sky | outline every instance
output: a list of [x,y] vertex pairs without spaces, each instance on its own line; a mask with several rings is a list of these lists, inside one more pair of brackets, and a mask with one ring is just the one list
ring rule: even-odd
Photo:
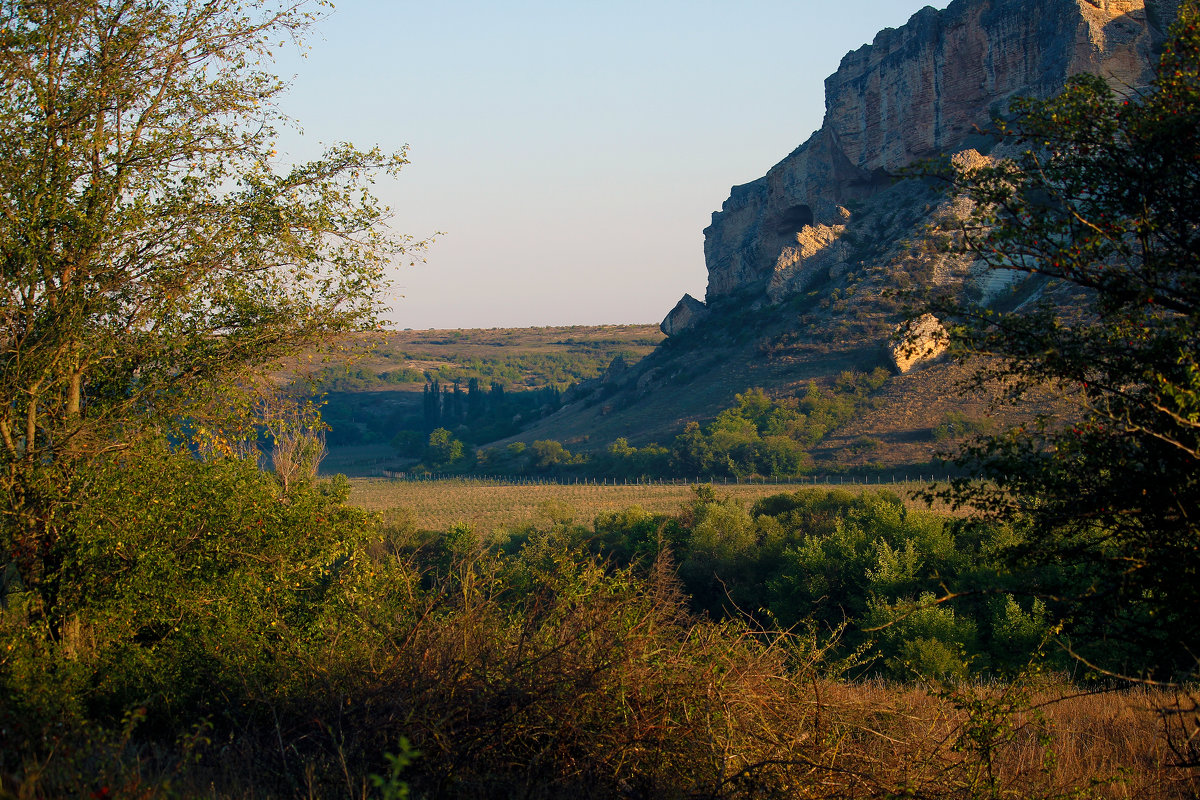
[[918,0],[605,0],[341,0],[310,35],[305,56],[289,46],[278,53],[275,70],[292,85],[279,106],[303,131],[282,131],[279,150],[286,159],[314,158],[329,144],[345,141],[393,150],[407,145],[409,162],[398,178],[377,181],[375,192],[392,210],[391,228],[420,240],[438,234],[418,265],[397,264],[385,318],[401,329],[659,323],[685,292],[703,300],[707,281],[702,232],[734,186],[759,178],[820,127],[824,111],[823,83],[846,53],[870,42],[881,28],[901,26],[923,5],[947,6]]

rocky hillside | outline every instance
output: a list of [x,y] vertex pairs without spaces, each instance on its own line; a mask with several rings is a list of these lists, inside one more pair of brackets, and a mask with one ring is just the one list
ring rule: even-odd
[[1014,96],[1047,96],[1061,88],[1066,78],[1081,71],[1098,74],[1121,86],[1146,85],[1169,10],[1167,3],[1138,0],[957,0],[941,13],[927,6],[901,28],[879,32],[873,43],[845,56],[837,72],[826,80],[826,112],[822,129],[757,180],[734,188],[705,231],[705,259],[709,274],[707,300],[710,304],[750,289],[773,300],[815,286],[824,270],[844,260],[848,248],[834,246],[854,221],[846,208],[873,197],[890,184],[893,173],[919,159],[963,149]]
[[1014,97],[1053,95],[1070,75],[1090,71],[1123,88],[1147,85],[1176,0],[956,0],[941,12],[927,6],[900,28],[884,30],[870,44],[848,54],[826,82],[826,112],[822,128],[759,179],[733,188],[705,232],[704,254],[709,278],[705,302],[686,295],[662,322],[669,339],[637,368],[609,375],[586,388],[578,401],[521,438],[553,437],[596,448],[623,434],[633,440],[664,439],[688,420],[708,418],[730,403],[734,394],[754,385],[784,394],[811,380],[830,381],[843,370],[888,365],[898,374],[918,368],[880,393],[888,404],[844,434],[880,442],[876,452],[863,454],[839,447],[836,435],[824,447],[826,459],[850,463],[872,458],[879,464],[927,459],[933,432],[961,407],[985,406],[983,398],[959,398],[954,367],[938,362],[930,350],[921,364],[889,353],[889,340],[903,314],[889,289],[948,280],[982,296],[1016,303],[1037,291],[1037,286],[1013,287],[1004,276],[984,273],[942,254],[924,231],[942,215],[958,213],[930,186],[895,174],[920,159],[957,152],[960,159],[983,159],[997,145],[984,131]]

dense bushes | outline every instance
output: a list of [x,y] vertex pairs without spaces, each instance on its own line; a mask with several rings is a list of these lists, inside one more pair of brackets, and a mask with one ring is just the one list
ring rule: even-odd
[[[973,797],[982,762],[967,745],[980,708],[976,690],[956,690],[928,711],[942,731],[933,745],[904,719],[836,681],[847,674],[953,675],[1023,659],[1045,630],[1036,612],[1003,595],[948,612],[929,604],[904,617],[895,609],[937,587],[990,573],[1004,531],[973,531],[928,514],[909,513],[894,495],[809,492],[767,498],[749,510],[704,488],[676,515],[655,515],[633,507],[580,524],[562,503],[546,507],[545,522],[490,545],[464,525],[427,533],[406,525],[383,529],[346,503],[346,481],[295,485],[285,494],[275,478],[236,458],[204,462],[161,448],[96,460],[78,477],[81,491],[57,545],[57,565],[36,588],[6,580],[0,622],[0,792],[24,797],[279,796],[369,796],[403,780],[417,797],[885,797],[919,786],[938,796]],[[995,786],[1048,787],[1034,757],[1001,757],[1017,735],[988,742],[989,775]],[[865,628],[886,619],[896,623],[877,632]]]
[[[657,474],[722,477],[765,476],[775,478],[790,478],[807,473],[811,467],[811,458],[807,451],[833,430],[852,419],[870,402],[869,395],[888,379],[887,370],[877,369],[869,374],[846,370],[838,378],[832,391],[822,390],[812,382],[797,396],[771,399],[760,389],[752,389],[736,396],[736,404],[722,412],[706,427],[691,422],[671,444],[665,470]],[[619,478],[655,473],[638,472],[647,464],[647,455],[638,450],[630,451],[626,459],[614,458],[610,449],[608,471]]]
[[756,633],[742,621],[704,622],[689,614],[665,555],[634,570],[606,565],[580,549],[566,526],[528,537],[509,554],[484,551],[465,527],[425,541],[404,530],[378,531],[361,512],[344,505],[346,484],[299,485],[284,495],[274,478],[235,458],[206,463],[161,448],[126,457],[96,460],[80,484],[87,487],[58,545],[60,567],[44,579],[55,591],[7,585],[2,620],[0,789],[25,796],[144,796],[167,790],[223,795],[362,795],[405,736],[421,754],[405,777],[421,794],[470,797],[511,795],[609,797],[632,791],[644,796],[734,795],[761,785],[812,746],[772,728],[777,715],[805,724],[801,674],[817,674],[813,642],[788,635]]
[[[28,703],[27,712],[47,725],[77,717],[111,723],[135,707],[144,715],[142,726],[157,731],[176,731],[206,720],[240,725],[254,687],[280,683],[279,666],[293,644],[316,634],[323,607],[356,556],[353,542],[365,521],[365,514],[343,504],[345,485],[302,486],[281,498],[278,482],[251,464],[234,458],[205,463],[160,449],[94,462],[81,482],[84,493],[46,563],[53,566],[32,587],[8,586],[3,617],[10,657],[0,675],[8,690]],[[28,669],[30,664],[52,669],[53,680]]]
[[[547,532],[618,564],[642,571],[666,554],[676,566],[677,576],[690,609],[715,620],[750,619],[764,628],[813,631],[834,641],[829,654],[858,662],[857,676],[883,676],[901,680],[1013,675],[1043,650],[1057,611],[1035,597],[1032,589],[1051,592],[1060,578],[1046,572],[1015,577],[1009,573],[1009,548],[1020,541],[1019,533],[1002,525],[985,526],[928,512],[911,510],[893,492],[808,489],[767,497],[748,508],[740,501],[722,497],[710,486],[695,487],[693,500],[677,514],[651,513],[637,506],[598,514],[590,524],[577,520],[573,510],[563,504],[541,510],[546,522],[523,526],[501,538],[501,546],[513,554]],[[1047,663],[1064,665],[1068,660],[1052,653]]]
[[[1006,548],[1016,540],[1016,533],[1003,526],[982,526],[926,512],[912,511],[893,493],[808,490],[768,497],[747,510],[740,502],[719,498],[711,489],[701,488],[691,506],[678,516],[652,515],[636,510],[597,516],[592,544],[598,551],[623,561],[635,561],[666,547],[678,562],[680,579],[693,607],[718,619],[747,614],[768,625],[813,627],[826,635],[841,632],[836,650],[844,655],[859,652],[870,657],[871,671],[896,678],[965,676],[989,673],[1012,674],[1037,653],[1052,626],[1047,606],[1025,593],[1034,575],[1019,586],[1007,573]],[[954,604],[936,603],[935,599],[957,592],[965,593]]]

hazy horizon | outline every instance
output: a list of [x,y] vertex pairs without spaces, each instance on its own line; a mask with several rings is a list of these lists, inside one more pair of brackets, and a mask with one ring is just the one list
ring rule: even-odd
[[733,7],[713,2],[615,2],[593,7],[531,0],[501,5],[459,0],[435,4],[346,0],[315,30],[307,59],[284,47],[275,69],[293,81],[282,108],[302,125],[304,137],[286,131],[280,142],[283,155],[304,159],[335,141],[395,149],[408,143],[410,162],[397,181],[380,180],[375,191],[395,212],[393,228],[419,238],[443,231],[420,266],[400,270],[390,319],[400,328],[473,328],[592,324],[658,323],[686,291],[703,299],[706,283],[702,232],[733,186],[755,180],[819,128],[824,112],[823,82],[846,53],[870,42],[882,28],[901,26],[925,3],[918,0],[849,0],[834,7],[756,0]]

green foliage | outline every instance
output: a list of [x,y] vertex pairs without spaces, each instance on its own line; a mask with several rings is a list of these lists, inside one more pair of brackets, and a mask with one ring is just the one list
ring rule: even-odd
[[[674,519],[632,509],[599,517],[590,532],[561,502],[544,504],[544,520],[504,550],[486,547],[467,523],[430,538],[403,519],[387,531],[347,503],[348,481],[279,480],[236,454],[253,416],[246,374],[314,338],[370,321],[384,261],[402,243],[380,239],[381,211],[360,184],[364,169],[399,167],[397,158],[343,148],[280,177],[270,172],[270,104],[281,84],[252,66],[276,37],[302,30],[309,18],[301,5],[273,14],[257,4],[25,3],[6,3],[0,49],[6,213],[0,226],[8,283],[0,405],[0,733],[0,793],[27,796],[408,796],[755,797],[792,795],[849,774],[841,755],[855,736],[831,728],[816,688],[839,676],[817,634],[766,630],[732,609],[836,630],[853,613],[849,662],[868,644],[860,621],[886,618],[884,664],[952,675],[951,651],[994,660],[988,636],[1032,641],[1048,612],[1007,600],[947,610],[927,604],[933,585],[996,581],[991,557],[1008,530],[974,528],[907,512],[895,496],[804,493],[770,498],[749,511],[702,488]],[[836,390],[777,402],[751,391],[695,438],[695,445],[730,469],[799,470],[798,452],[855,411],[876,378],[848,374]],[[985,789],[1000,791],[990,754],[1006,739],[1008,706],[973,704],[963,742],[987,769]],[[452,466],[466,455],[433,392],[427,457]],[[537,469],[559,469],[578,460],[558,442],[543,441],[506,451]],[[448,419],[486,417],[488,407],[469,394],[453,393]],[[614,443],[611,459],[659,463],[668,451]],[[893,794],[891,786],[866,773],[834,788]],[[712,619],[690,614],[685,588]]]
[[1043,300],[1006,311],[942,298],[931,306],[952,321],[952,343],[961,356],[985,355],[979,381],[999,381],[1018,404],[1031,386],[1055,388],[1079,400],[1078,417],[1066,425],[1047,421],[987,437],[965,450],[961,461],[972,474],[986,474],[990,483],[959,482],[950,498],[1010,520],[1028,520],[1029,536],[1020,552],[1026,563],[1061,567],[1054,594],[1075,599],[1073,632],[1102,644],[1083,653],[1117,672],[1170,675],[1193,672],[1200,643],[1200,617],[1184,610],[1195,606],[1200,563],[1200,187],[1200,5],[1183,1],[1152,86],[1143,96],[1120,96],[1099,77],[1078,76],[1056,98],[1015,102],[1012,123],[999,125],[997,133],[1025,151],[987,167],[950,171],[955,193],[972,201],[974,210],[956,234],[963,248],[990,267],[1028,273],[1038,283]]
[[768,621],[782,555],[822,537],[835,540],[805,565],[820,572],[834,605],[861,608],[893,623],[875,645],[881,670],[899,675],[955,676],[972,646],[986,650],[987,632],[1031,632],[1037,616],[1011,604],[923,607],[906,618],[894,618],[908,598],[925,605],[934,562],[984,575],[991,540],[904,508],[893,495],[808,492],[766,498],[749,510],[702,486],[678,515],[649,514],[638,507],[602,514],[588,527],[560,500],[543,504],[541,519],[501,548],[489,547],[465,523],[429,536],[405,521],[382,531],[362,512],[346,507],[347,480],[297,487],[284,497],[274,477],[232,457],[205,462],[161,446],[93,461],[62,552],[57,631],[34,593],[9,590],[0,618],[1,781],[18,796],[380,796],[384,797],[617,796],[632,785],[647,796],[737,798],[785,796],[828,779],[842,797],[845,776],[896,797],[919,768],[942,797],[1010,787],[1001,756],[1018,742],[1028,699],[968,683],[945,694],[966,716],[952,738],[962,750],[942,762],[899,737],[888,744],[913,749],[873,767],[859,731],[898,733],[886,711],[848,717],[825,693],[859,690],[831,682],[861,665],[867,641],[860,620],[849,619],[849,642],[821,632],[835,615],[823,596],[807,603],[814,615],[784,634],[733,612],[732,600]]
[[425,383],[427,379],[423,371],[407,367],[374,372],[363,368],[337,367],[327,367],[314,375],[306,376],[305,383],[312,386],[319,392],[352,392],[378,390],[397,385],[417,383]]
[[597,515],[593,522],[595,537],[593,545],[622,564],[650,564],[660,553],[672,551],[678,539],[679,527],[669,515],[650,513],[638,505],[617,511],[605,512]]
[[424,458],[426,464],[435,469],[440,469],[448,467],[463,459],[464,455],[464,447],[462,442],[456,439],[450,431],[444,428],[438,428],[430,433],[425,451]]
[[379,791],[380,800],[408,800],[410,793],[408,784],[399,779],[404,770],[411,766],[420,755],[419,751],[413,749],[407,737],[401,736],[398,745],[399,753],[384,753],[389,766],[387,775],[372,774],[368,776],[371,785]]
[[466,383],[473,378],[492,383],[540,388],[552,385],[561,390],[582,381],[598,377],[621,350],[596,352],[593,347],[573,348],[561,353],[517,353],[487,358],[449,353],[444,356],[452,364],[430,369],[425,377],[447,383]]
[[660,477],[670,474],[670,450],[655,443],[638,448],[631,445],[622,437],[614,441],[605,452],[591,457],[590,469],[593,473],[613,478],[638,479]]
[[[735,501],[714,499],[694,506],[693,516],[688,527],[688,536],[676,554],[680,564],[679,574],[695,606],[718,616],[723,616],[731,603],[737,604],[745,598],[744,585],[752,583],[761,570],[759,532],[743,505]],[[758,607],[750,607],[747,611],[757,611]]]
[[[979,526],[909,509],[892,493],[807,490],[764,498],[749,509],[731,499],[721,499],[711,487],[697,487],[695,498],[675,519],[638,510],[597,516],[591,546],[623,563],[647,563],[651,552],[670,552],[679,565],[679,577],[693,607],[717,619],[745,614],[783,627],[814,626],[819,630],[842,632],[835,651],[844,656],[867,651],[879,660],[878,669],[892,677],[958,678],[986,673],[1005,674],[1017,670],[1040,651],[1053,621],[1045,605],[1037,601],[1023,605],[1005,591],[1010,581],[1000,554],[1012,543],[1015,532],[1001,525]],[[964,593],[952,604],[934,601],[949,591]]]
[[869,392],[879,387],[886,378],[886,371],[878,371],[869,376],[847,371],[839,377],[836,392],[824,392],[811,382],[802,396],[771,401],[759,388],[737,395],[737,405],[722,412],[706,428],[691,422],[671,446],[671,467],[676,474],[730,477],[762,476],[795,477],[808,471],[811,460],[807,451],[828,433],[853,418]]
[[967,657],[968,652],[978,652],[975,621],[956,613],[953,607],[935,604],[934,593],[926,591],[917,598],[912,610],[904,612],[897,618],[895,607],[873,597],[864,620],[867,628],[881,627],[877,634],[881,650],[886,653],[885,664],[893,675],[902,676],[908,673],[916,676],[946,680],[966,678],[971,672]]
[[[126,795],[359,796],[373,789],[382,796],[505,796],[530,787],[552,795],[612,796],[633,783],[655,796],[725,795],[725,780],[758,761],[791,760],[804,737],[776,737],[756,708],[735,698],[764,697],[781,709],[791,707],[804,683],[785,676],[815,676],[819,650],[798,640],[755,634],[737,622],[702,622],[687,614],[667,563],[656,555],[642,565],[645,577],[594,559],[581,550],[572,512],[556,504],[545,509],[549,525],[508,555],[483,551],[469,527],[457,526],[433,542],[376,533],[366,515],[344,505],[346,481],[298,487],[282,498],[275,478],[238,459],[201,461],[159,445],[130,457],[95,460],[61,556],[57,606],[48,609],[29,591],[9,591],[0,621],[0,717],[7,743],[0,753],[0,777],[39,796],[78,796],[101,791]],[[637,528],[630,551],[648,555],[662,521],[634,510],[612,517],[613,528]]]
[[483,471],[504,474],[552,475],[562,475],[588,464],[586,455],[573,453],[556,440],[538,440],[528,445],[522,442],[511,443],[502,450],[491,449],[480,451],[479,458],[476,469]]
[[571,463],[573,456],[561,443],[553,440],[539,440],[532,443],[529,449],[531,457],[531,465],[534,470],[541,471],[547,471],[557,466]]
[[206,718],[223,729],[251,723],[259,713],[251,701],[263,686],[288,687],[297,644],[320,634],[324,608],[356,561],[355,539],[365,529],[366,515],[344,505],[347,485],[301,486],[282,498],[275,478],[236,458],[202,463],[158,445],[135,454],[95,459],[81,476],[80,493],[68,530],[54,545],[55,570],[42,578],[55,592],[9,591],[2,618],[8,656],[0,666],[2,694],[23,700],[22,726],[33,742],[38,731],[61,731],[45,742],[51,750],[85,719],[109,726],[136,709],[141,735],[172,737]]
[[887,370],[877,369],[868,375],[855,371],[844,371],[837,380],[837,391],[827,392],[810,382],[802,396],[771,399],[758,387],[736,396],[737,405],[721,412],[707,427],[691,421],[667,448],[654,442],[639,448],[620,437],[600,453],[568,455],[557,452],[562,443],[544,441],[540,446],[544,452],[519,460],[499,453],[486,454],[486,470],[500,473],[561,471],[565,466],[577,474],[626,480],[665,477],[752,477],[795,478],[811,470],[811,457],[807,451],[831,431],[854,417],[869,400],[869,394],[879,388],[889,377]]
[[80,476],[89,459],[129,447],[141,439],[169,435],[211,456],[255,448],[257,436],[252,377],[271,371],[280,358],[325,341],[333,334],[373,326],[390,263],[414,244],[383,229],[387,212],[369,192],[371,175],[396,173],[406,162],[404,154],[335,146],[319,160],[275,172],[277,100],[285,85],[263,69],[273,41],[302,37],[315,18],[309,3],[270,5],[223,0],[203,3],[7,0],[0,17],[0,238],[3,290],[0,294],[0,561],[17,566],[23,585],[38,592],[47,614],[57,603],[60,546],[79,534],[67,526],[88,488]]

